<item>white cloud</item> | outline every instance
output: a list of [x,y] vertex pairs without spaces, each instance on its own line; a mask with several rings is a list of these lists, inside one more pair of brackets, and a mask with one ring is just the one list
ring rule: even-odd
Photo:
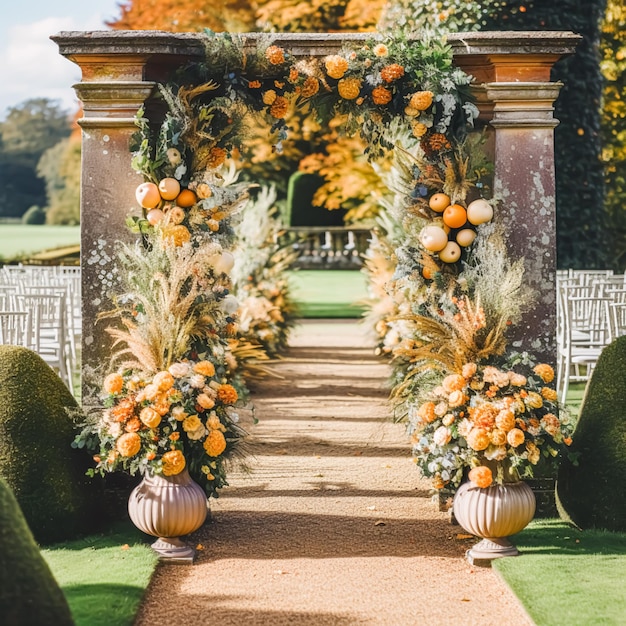
[[65,108],[72,110],[77,107],[77,99],[71,86],[80,80],[80,68],[60,55],[56,44],[49,39],[50,35],[63,31],[76,30],[93,30],[102,29],[103,19],[101,15],[95,15],[79,23],[72,17],[63,18],[51,17],[26,24],[21,24],[10,27],[4,44],[0,49],[0,63],[3,87],[0,91],[0,118],[5,115],[7,107],[16,105],[29,98],[42,97],[60,100]]

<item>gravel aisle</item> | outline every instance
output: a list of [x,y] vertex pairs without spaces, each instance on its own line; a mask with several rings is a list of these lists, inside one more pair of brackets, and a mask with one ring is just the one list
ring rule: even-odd
[[297,328],[288,356],[272,368],[284,378],[266,380],[253,395],[259,424],[250,428],[253,457],[249,461],[250,473],[232,472],[230,485],[212,505],[212,520],[191,538],[204,546],[194,566],[161,565],[152,581],[136,622],[137,626],[182,625],[334,625],[355,624],[388,625],[447,625],[514,626],[531,624],[512,593],[491,570],[469,567],[462,555],[474,541],[456,537],[462,531],[437,510],[412,461],[403,427],[389,422],[384,385],[388,367],[375,359],[360,326],[353,321],[308,322]]

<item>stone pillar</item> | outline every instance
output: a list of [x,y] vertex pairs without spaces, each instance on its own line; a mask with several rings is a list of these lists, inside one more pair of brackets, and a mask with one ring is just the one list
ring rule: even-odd
[[558,95],[561,85],[556,83],[534,82],[503,83],[485,84],[487,97],[494,105],[491,125],[495,129],[494,148],[495,167],[494,192],[500,203],[500,221],[505,227],[509,252],[513,259],[524,258],[526,282],[537,294],[535,306],[525,314],[522,323],[511,330],[511,347],[530,351],[554,366],[556,351],[556,219],[554,153],[554,129],[559,123],[553,116],[553,104]]

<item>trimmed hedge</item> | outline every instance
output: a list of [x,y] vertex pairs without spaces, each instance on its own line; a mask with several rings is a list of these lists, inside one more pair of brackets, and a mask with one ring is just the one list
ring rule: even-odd
[[68,604],[45,560],[42,556],[16,500],[6,483],[0,478],[0,622],[5,626],[29,626],[51,624],[58,626],[69,626],[74,624]]
[[560,505],[575,524],[583,528],[598,528],[622,532],[626,531],[626,388],[624,377],[626,370],[626,336],[622,336],[604,349],[589,382],[581,408],[579,419],[573,436],[572,451],[579,454],[578,466],[564,460],[559,471],[557,489]]
[[75,400],[56,373],[34,352],[20,346],[0,345],[0,477],[4,479],[12,490],[37,541],[46,543],[73,537],[93,530],[98,516],[98,483],[84,475],[91,459],[86,453],[70,448],[77,428],[67,409],[78,409]]

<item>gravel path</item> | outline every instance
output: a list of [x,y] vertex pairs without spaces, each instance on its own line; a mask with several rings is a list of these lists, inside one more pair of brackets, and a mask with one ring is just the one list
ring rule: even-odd
[[251,457],[249,472],[233,471],[230,485],[212,505],[212,520],[191,538],[203,546],[194,566],[161,565],[153,578],[136,621],[137,626],[188,625],[391,625],[434,625],[527,626],[531,623],[513,594],[492,570],[471,567],[462,556],[472,542],[437,509],[411,460],[404,428],[389,421],[385,385],[388,367],[373,357],[361,327],[355,321],[305,322],[298,328],[286,357],[272,367],[282,378],[268,378],[253,394],[259,424],[250,428]]

